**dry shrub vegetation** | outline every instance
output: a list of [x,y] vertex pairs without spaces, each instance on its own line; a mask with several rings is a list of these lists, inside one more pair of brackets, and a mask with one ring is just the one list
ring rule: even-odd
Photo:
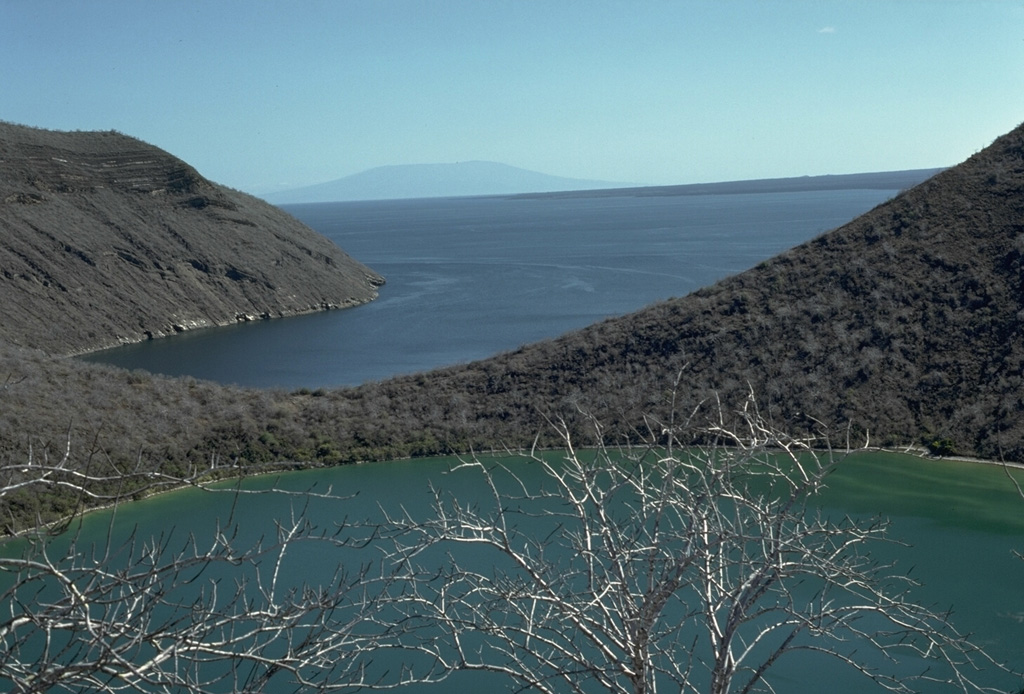
[[[751,396],[742,410],[729,416],[717,405],[649,420],[649,444],[616,451],[602,446],[601,424],[587,418],[595,447],[578,451],[566,422],[550,421],[562,451],[548,456],[533,450],[518,462],[539,466],[543,484],[518,477],[515,468],[469,458],[451,474],[477,476],[471,499],[436,488],[430,511],[400,511],[364,520],[334,517],[322,525],[304,510],[314,495],[344,507],[344,495],[334,492],[222,489],[219,494],[289,494],[299,503],[273,519],[274,532],[244,527],[230,512],[203,536],[176,537],[173,526],[152,537],[138,532],[118,533],[110,522],[105,539],[84,539],[77,524],[68,545],[44,533],[30,535],[23,551],[0,554],[0,594],[6,607],[0,618],[0,678],[19,692],[223,692],[392,690],[416,683],[442,683],[467,672],[496,675],[489,683],[515,691],[644,694],[664,688],[696,694],[776,690],[777,662],[800,657],[822,658],[884,691],[996,692],[986,683],[1015,677],[951,624],[948,613],[915,603],[913,579],[871,555],[875,544],[886,540],[885,522],[830,518],[815,510],[814,496],[842,457],[819,452],[826,441],[779,434],[764,421]],[[31,463],[32,477],[87,496],[87,482],[107,483],[103,466],[73,472],[62,457]],[[170,483],[203,484],[214,464],[183,479],[137,469],[114,471],[146,491]],[[0,483],[0,496],[16,492],[17,482]],[[310,573],[302,557],[320,568]]]
[[[679,407],[693,406],[710,392],[729,405],[757,391],[767,418],[795,434],[825,424],[839,445],[930,446],[937,452],[1024,461],[1024,335],[1024,129],[1017,129],[975,156],[838,229],[712,287],[551,340],[473,363],[344,389],[287,392],[243,390],[56,359],[44,353],[5,345],[0,356],[3,409],[0,433],[5,461],[11,465],[59,448],[70,431],[77,464],[135,465],[180,472],[227,460],[240,465],[322,465],[494,449],[559,443],[545,423],[550,416],[562,416],[573,434],[583,425],[579,408],[603,421],[608,444],[641,440],[644,416],[663,404],[669,383],[681,372]],[[56,492],[38,492],[2,501],[7,531],[52,518],[73,503]]]
[[[794,438],[774,438],[772,446],[825,430],[820,446],[925,445],[936,451],[1024,461],[1024,339],[1024,129],[1017,129],[967,161],[828,234],[705,290],[563,336],[470,364],[338,390],[254,391],[93,365],[55,356],[111,338],[110,325],[55,311],[41,297],[68,290],[53,274],[30,293],[8,293],[0,350],[0,512],[6,534],[71,517],[84,508],[145,495],[173,485],[265,470],[489,450],[561,447],[581,439],[600,446],[671,444],[676,431],[653,423],[652,412],[693,412],[712,393],[730,418],[686,441],[701,446],[750,422],[741,406],[756,391],[761,403],[757,431],[787,430]],[[348,540],[324,533],[300,519],[282,523],[277,541],[241,553],[223,533],[208,550],[166,555],[145,540],[128,550],[135,583],[109,572],[111,557],[84,558],[74,553],[48,560],[45,539],[31,563],[18,565],[17,590],[53,579],[68,590],[56,603],[11,599],[0,666],[22,678],[22,691],[45,691],[62,681],[113,692],[110,682],[134,682],[121,688],[185,687],[198,692],[234,677],[232,691],[254,690],[284,671],[303,687],[311,667],[334,679],[322,688],[371,683],[338,652],[370,653],[381,642],[352,631],[378,603],[351,597],[366,576],[338,575],[332,585],[281,593],[259,568],[279,561],[295,538],[333,544]],[[191,584],[193,567],[236,562],[257,572],[226,601],[197,602],[168,625],[155,616],[165,588]],[[388,608],[436,606],[435,585],[420,582],[417,543],[461,541],[466,530],[491,520],[449,515],[454,525],[410,525],[407,532],[438,531],[394,550],[407,587]],[[118,206],[106,192],[92,199],[80,186],[56,186],[30,178],[0,200],[6,242],[12,219],[27,220],[55,198]],[[956,632],[945,632],[942,615],[917,614],[910,632],[928,649],[938,637],[950,660],[970,668],[974,653]],[[218,198],[196,199],[190,170],[170,178],[188,198],[173,214],[236,214]],[[742,671],[729,648],[719,648],[708,661],[718,691],[729,691],[737,671],[760,682],[758,665]],[[588,681],[608,676],[630,691],[647,691],[649,679],[611,657],[606,671],[591,670]],[[487,611],[449,620],[443,611],[430,621],[452,639],[469,627],[495,633]],[[146,273],[172,274],[157,260],[118,254],[135,288]],[[756,497],[735,494],[728,474],[714,482],[759,521],[788,507],[762,510]],[[32,658],[34,639],[50,639],[56,627],[68,630],[44,671]],[[76,582],[64,580],[64,561],[111,611],[100,621]],[[664,660],[667,676],[685,683],[703,653],[693,650],[684,661]],[[733,537],[763,547],[765,536],[721,526],[719,536],[685,535],[684,540]],[[213,286],[259,287],[254,274],[228,270]],[[712,627],[721,607],[728,614],[738,593],[728,590],[708,608],[705,621]],[[443,677],[467,661],[444,662],[426,647],[439,666],[414,677]],[[693,568],[711,574],[722,554],[696,553]],[[799,608],[786,617],[808,633],[819,634],[825,622],[805,622]],[[94,256],[67,242],[57,247],[75,263]],[[481,576],[454,565],[453,590]],[[521,681],[534,683],[533,662],[513,661]],[[553,654],[553,678],[570,672],[558,664],[580,654]],[[273,657],[283,646],[266,634],[282,635],[295,661]],[[46,326],[42,343],[30,340],[32,322]],[[754,573],[777,575],[771,555]],[[227,664],[201,683],[209,661]],[[497,651],[516,654],[516,642],[498,642]],[[51,148],[44,160],[66,177]],[[801,528],[800,513],[785,516],[786,526]],[[155,324],[157,334],[176,317],[164,315]],[[691,501],[693,484],[672,490]],[[25,274],[7,273],[5,292]],[[719,505],[702,510],[724,522]],[[799,486],[794,498],[813,492],[813,484]],[[494,597],[511,606],[519,592]],[[146,618],[126,622],[129,606]],[[187,264],[207,276],[212,264]],[[974,686],[966,679],[954,683],[967,692]],[[314,629],[294,625],[311,618]]]

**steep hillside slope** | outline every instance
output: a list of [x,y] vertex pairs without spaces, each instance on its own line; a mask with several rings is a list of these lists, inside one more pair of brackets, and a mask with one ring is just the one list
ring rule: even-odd
[[[292,392],[248,391],[82,363],[0,343],[0,468],[17,481],[25,474],[27,457],[58,459],[71,447],[71,464],[105,470],[159,469],[179,474],[225,460],[243,467],[287,461],[311,465],[561,443],[552,422],[562,422],[578,440],[590,441],[590,413],[603,424],[602,436],[612,444],[657,435],[674,411],[678,421],[706,403],[702,415],[733,411],[753,391],[763,412],[779,427],[792,432],[827,427],[838,446],[940,442],[960,453],[1024,462],[1024,127],[1020,127],[956,168],[949,169],[842,227],[712,287],[551,340],[471,364],[346,389]],[[0,514],[8,530],[57,516],[81,501],[56,487],[5,497]]]
[[838,444],[898,444],[942,441],[944,450],[1024,461],[1024,126],[962,164],[936,176],[844,226],[744,273],[687,296],[476,364],[367,386],[341,399],[376,401],[383,414],[364,430],[347,423],[336,430],[337,436],[386,444],[423,421],[419,440],[458,442],[497,439],[516,445],[527,444],[551,414],[572,419],[577,406],[596,415],[613,440],[646,430],[645,415],[665,415],[671,392],[678,413],[690,413],[699,402],[715,397],[734,408],[752,389],[764,411],[789,431],[828,425]]
[[114,132],[54,132],[0,123],[0,322],[3,340],[65,354],[166,335],[192,328],[352,305],[372,300],[382,279],[302,224],[265,202],[207,181],[190,166],[153,146]]

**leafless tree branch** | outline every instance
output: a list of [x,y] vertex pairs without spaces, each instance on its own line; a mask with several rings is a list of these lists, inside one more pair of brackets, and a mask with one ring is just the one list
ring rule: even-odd
[[[842,459],[815,446],[825,439],[791,439],[768,426],[752,397],[739,414],[740,431],[729,425],[720,409],[711,423],[696,430],[694,416],[648,425],[660,444],[627,451],[578,449],[562,426],[565,454],[560,460],[534,452],[531,463],[543,469],[546,486],[538,491],[519,478],[515,469],[468,460],[461,468],[482,478],[490,494],[471,503],[435,489],[434,516],[426,521],[406,515],[391,516],[388,523],[402,531],[389,559],[404,567],[406,619],[420,622],[430,637],[410,646],[442,672],[481,669],[514,678],[524,691],[649,693],[660,690],[719,694],[773,690],[772,667],[788,654],[804,651],[829,656],[892,692],[912,692],[923,681],[948,685],[954,692],[986,691],[975,682],[980,668],[996,666],[951,625],[947,615],[916,604],[910,597],[913,581],[871,556],[875,543],[887,541],[884,521],[833,520],[816,511],[810,501]],[[701,445],[682,445],[690,433]]]
[[[330,691],[381,685],[380,675],[367,674],[377,646],[395,629],[377,616],[391,578],[370,553],[363,563],[339,567],[333,576],[317,576],[314,583],[301,584],[281,578],[296,551],[308,544],[323,552],[365,549],[377,529],[343,522],[328,531],[313,525],[303,504],[287,519],[279,519],[273,536],[246,541],[231,516],[208,535],[182,537],[171,529],[161,536],[116,538],[116,508],[103,541],[87,543],[72,523],[83,507],[76,503],[76,513],[57,529],[41,529],[9,544],[0,556],[0,678],[15,692],[262,692],[271,681],[299,690]],[[304,504],[315,497],[344,501],[331,490],[294,492],[272,485],[269,491],[255,492],[238,485],[212,485],[217,473],[230,472],[216,465],[179,477],[142,470],[121,470],[74,460],[70,435],[58,461],[45,454],[30,457],[23,465],[0,467],[0,498],[37,486],[58,486],[90,501],[109,500],[115,507],[131,494],[187,485],[237,498],[246,493],[290,494]]]

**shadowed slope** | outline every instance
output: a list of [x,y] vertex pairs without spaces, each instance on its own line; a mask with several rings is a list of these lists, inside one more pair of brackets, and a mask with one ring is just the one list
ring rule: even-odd
[[187,329],[359,304],[374,299],[381,278],[308,228],[265,202],[207,181],[187,164],[144,142],[113,132],[54,132],[0,123],[0,322],[5,340],[55,353],[73,353],[174,333]]

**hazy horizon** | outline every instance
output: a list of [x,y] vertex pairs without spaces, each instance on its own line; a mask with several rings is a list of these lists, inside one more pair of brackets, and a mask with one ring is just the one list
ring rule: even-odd
[[288,3],[233,0],[165,4],[107,0],[84,3],[39,0],[0,3],[0,120],[62,130],[120,130],[178,155],[214,181],[249,191],[295,188],[330,181],[381,166],[487,160],[559,177],[662,185],[929,168],[955,165],[1024,120],[1024,6],[1018,3],[942,0],[844,2],[840,0],[757,0],[630,3],[618,1],[527,3],[513,1],[424,3],[411,0]]
[[[713,192],[752,192],[758,188],[742,188],[743,183],[757,184],[775,181],[820,181],[824,179],[845,179],[851,182],[848,188],[899,189],[916,185],[921,177],[911,176],[895,177],[890,174],[926,172],[929,177],[944,167],[933,167],[895,172],[860,172],[842,174],[708,182],[697,184],[674,184],[663,186],[644,186],[629,182],[615,182],[565,178],[509,166],[498,162],[466,162],[380,166],[338,179],[313,185],[252,193],[276,205],[300,204],[312,202],[333,202],[500,195],[589,191],[604,191],[631,190],[643,188],[673,190],[694,188],[714,190]],[[834,184],[810,184],[809,189],[833,188]],[[855,184],[849,179],[860,178]]]
[[[587,187],[598,188],[627,187],[630,183],[561,177],[496,162],[475,160],[460,162],[444,162],[378,166],[343,177],[306,186],[273,190],[255,190],[249,191],[276,203],[286,203],[297,194],[304,199],[314,197],[322,201],[451,196],[570,190]],[[331,197],[333,191],[343,191],[344,197]]]

